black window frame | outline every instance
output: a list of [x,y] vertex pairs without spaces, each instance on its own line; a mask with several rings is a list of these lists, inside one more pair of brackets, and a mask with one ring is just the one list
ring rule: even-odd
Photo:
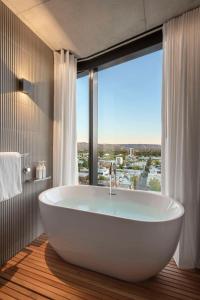
[[89,74],[89,142],[89,185],[98,185],[98,71],[108,68],[113,66],[151,53],[162,49],[162,28],[158,27],[144,34],[134,37],[134,39],[130,39],[123,42],[110,48],[86,58],[82,59],[78,59],[77,68],[77,76],[78,78]]

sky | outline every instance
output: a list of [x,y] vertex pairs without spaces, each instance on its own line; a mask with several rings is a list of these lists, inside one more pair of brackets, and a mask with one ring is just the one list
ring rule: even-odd
[[[162,82],[162,50],[152,53],[132,60],[98,72],[98,143],[117,144],[161,144],[161,104]],[[88,142],[89,120],[89,106],[88,75],[77,80],[77,130],[78,142]]]

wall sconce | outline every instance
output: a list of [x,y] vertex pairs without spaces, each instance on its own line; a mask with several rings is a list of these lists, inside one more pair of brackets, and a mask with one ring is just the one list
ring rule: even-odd
[[31,95],[30,94],[32,93],[33,89],[33,87],[30,81],[26,80],[22,78],[23,79],[19,79],[19,91],[23,92],[23,93]]

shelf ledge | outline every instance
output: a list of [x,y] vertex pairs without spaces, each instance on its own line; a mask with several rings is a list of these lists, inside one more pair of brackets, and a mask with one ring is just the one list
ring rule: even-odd
[[32,182],[37,183],[38,182],[50,180],[52,177],[50,176],[47,177],[39,179],[33,178],[34,179],[29,179],[25,180],[25,183],[31,183]]
[[43,178],[39,179],[35,179],[32,181],[36,182],[50,180],[51,178],[51,176],[50,176]]

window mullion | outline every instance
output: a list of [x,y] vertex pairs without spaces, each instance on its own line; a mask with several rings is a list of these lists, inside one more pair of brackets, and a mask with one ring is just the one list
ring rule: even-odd
[[96,69],[91,69],[89,73],[89,181],[90,185],[97,185],[98,167],[98,70]]

